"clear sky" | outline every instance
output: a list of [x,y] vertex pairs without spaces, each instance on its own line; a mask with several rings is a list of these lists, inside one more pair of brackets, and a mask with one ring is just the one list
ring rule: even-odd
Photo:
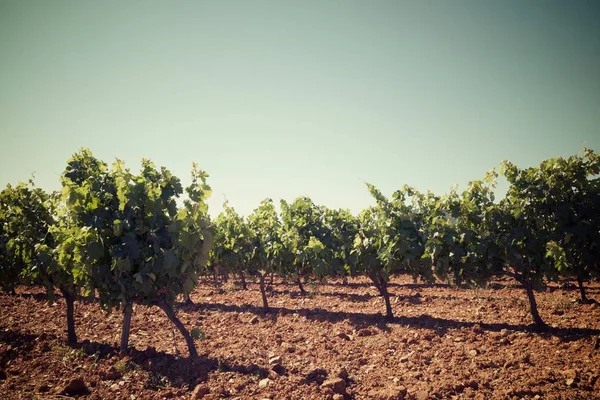
[[265,197],[291,199],[303,194],[326,206],[349,208],[355,212],[372,203],[363,182],[373,183],[388,195],[404,183],[441,193],[457,183],[460,188],[506,158],[525,168],[552,156],[576,154],[585,146],[600,152],[600,1],[485,1],[400,1],[302,0],[126,1],[0,0],[0,184],[25,180],[35,171],[37,185],[49,190],[57,189],[67,158],[81,147],[89,147],[96,156],[108,162],[120,157],[136,171],[143,156],[169,168],[186,183],[193,160],[209,172],[214,194],[210,204],[214,215],[224,198],[246,215]]

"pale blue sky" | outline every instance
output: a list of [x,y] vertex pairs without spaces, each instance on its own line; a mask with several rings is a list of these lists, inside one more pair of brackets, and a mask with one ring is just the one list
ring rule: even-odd
[[38,185],[53,191],[68,157],[80,147],[90,147],[96,156],[109,162],[119,157],[136,170],[142,156],[168,167],[186,183],[193,160],[209,173],[214,193],[211,214],[219,210],[225,195],[237,210],[247,215],[265,197],[289,199],[304,194],[329,207],[346,207],[355,212],[372,203],[362,181],[372,182],[387,195],[405,183],[440,193],[479,177],[505,158],[527,167],[551,156],[576,154],[585,146],[600,152],[600,3],[593,1],[335,1],[331,0],[213,1],[12,1],[0,0],[0,184],[27,179],[35,171]]

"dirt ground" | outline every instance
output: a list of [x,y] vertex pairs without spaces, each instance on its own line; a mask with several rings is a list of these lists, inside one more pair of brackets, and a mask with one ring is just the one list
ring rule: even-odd
[[[188,328],[200,328],[205,336],[196,342],[199,358],[190,361],[185,343],[159,308],[135,306],[130,341],[131,350],[121,355],[118,350],[122,313],[105,314],[96,303],[76,303],[76,326],[80,344],[72,347],[66,344],[65,304],[62,298],[49,306],[39,288],[19,288],[17,296],[0,294],[0,399],[60,399],[80,397],[91,399],[167,399],[172,398],[291,399],[600,399],[600,305],[578,303],[578,290],[554,286],[537,296],[541,315],[552,328],[543,334],[532,331],[525,292],[510,281],[497,282],[488,289],[456,289],[441,285],[415,285],[407,278],[394,278],[390,287],[395,319],[387,323],[383,318],[384,302],[366,279],[351,279],[348,286],[338,281],[308,286],[310,293],[300,297],[297,287],[276,280],[268,292],[272,312],[263,315],[257,284],[249,284],[249,290],[241,290],[231,281],[218,289],[209,282],[202,283],[192,295],[195,305],[178,307],[178,315]],[[589,286],[589,297],[600,301],[600,284]]]

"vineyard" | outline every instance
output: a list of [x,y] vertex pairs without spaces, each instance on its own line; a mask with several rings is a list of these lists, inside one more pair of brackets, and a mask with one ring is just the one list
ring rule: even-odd
[[211,220],[206,200],[211,194],[207,173],[194,164],[187,188],[167,169],[144,159],[139,172],[133,172],[119,159],[110,166],[84,148],[67,161],[59,192],[47,193],[32,182],[8,185],[0,195],[0,273],[2,316],[0,336],[0,394],[4,398],[219,398],[411,399],[448,398],[600,398],[600,284],[600,156],[591,150],[567,158],[557,157],[525,170],[505,160],[498,170],[510,185],[505,197],[497,201],[494,195],[498,173],[493,168],[480,180],[470,182],[464,191],[453,190],[441,195],[404,186],[388,197],[372,184],[365,185],[375,204],[356,215],[345,209],[331,209],[302,196],[291,201],[265,199],[248,217],[242,216],[226,201],[220,214]]

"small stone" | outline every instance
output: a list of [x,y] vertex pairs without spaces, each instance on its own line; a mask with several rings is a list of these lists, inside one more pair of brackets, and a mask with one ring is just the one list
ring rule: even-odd
[[329,388],[335,393],[339,394],[343,394],[345,393],[346,383],[344,379],[338,378],[333,378],[324,381],[321,386],[323,388]]
[[259,388],[266,388],[269,384],[272,381],[268,378],[266,378],[259,381]]
[[71,396],[75,396],[91,394],[89,390],[81,378],[77,378],[72,380],[64,387],[60,393],[62,395]]
[[508,335],[508,331],[507,329],[503,329],[500,331],[500,335],[503,337],[506,337]]
[[198,384],[193,390],[191,398],[195,400],[196,399],[200,399],[204,397],[206,395],[210,393],[210,389],[206,385],[202,384]]
[[272,365],[272,366],[281,364],[282,360],[281,356],[275,356],[269,359],[269,364]]
[[337,394],[337,393],[333,395],[333,400],[342,400],[344,399],[344,395],[342,394]]
[[568,379],[572,379],[573,381],[577,379],[577,371],[574,369],[569,369],[562,372],[562,374]]
[[477,350],[473,349],[468,352],[469,356],[474,357],[478,355],[478,354]]
[[111,390],[115,391],[120,389],[120,387],[117,383],[113,383],[110,387]]
[[255,324],[259,322],[259,320],[257,316],[253,316],[248,322],[248,323],[253,324]]
[[566,382],[567,386],[572,386],[574,384],[575,380],[573,379],[567,379]]
[[455,339],[454,337],[454,342],[459,343],[459,342],[463,342],[464,340],[464,338],[462,337],[456,337]]
[[424,390],[420,390],[416,392],[415,391],[414,396],[415,400],[428,400],[429,398],[428,392]]
[[400,362],[407,362],[414,353],[414,351],[412,351],[400,357]]
[[349,341],[351,340],[350,336],[347,334],[343,332],[338,332],[336,336],[344,340]]

